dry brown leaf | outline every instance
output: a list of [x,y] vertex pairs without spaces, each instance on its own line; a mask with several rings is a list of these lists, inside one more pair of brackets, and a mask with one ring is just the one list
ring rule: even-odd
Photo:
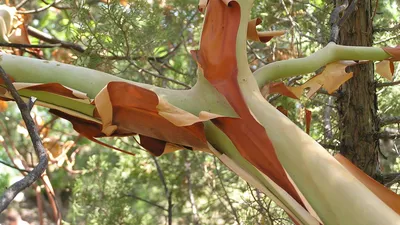
[[392,81],[394,76],[394,64],[392,61],[388,60],[384,60],[376,64],[376,72],[383,77],[389,80],[390,81]]

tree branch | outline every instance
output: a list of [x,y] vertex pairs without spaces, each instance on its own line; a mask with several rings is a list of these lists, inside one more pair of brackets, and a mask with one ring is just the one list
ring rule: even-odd
[[374,32],[380,32],[391,31],[395,31],[399,29],[400,29],[400,24],[398,24],[392,27],[386,28],[376,28],[375,27]]
[[218,166],[216,161],[216,157],[214,157],[214,163],[216,170],[217,176],[221,184],[221,186],[222,188],[227,201],[231,209],[237,223],[240,224],[241,224],[239,218],[239,217],[228,194],[226,190],[225,186],[221,177],[220,170],[219,172]]
[[57,4],[61,2],[61,0],[55,0],[54,2],[43,7],[38,9],[31,10],[21,11],[17,11],[18,14],[32,14],[44,11],[51,7],[56,5]]
[[386,187],[389,187],[394,184],[398,182],[400,182],[400,173],[392,173],[388,174],[384,174],[380,177],[382,177],[382,181],[383,183]]
[[380,126],[385,126],[387,125],[400,123],[400,116],[384,116],[380,118]]
[[396,139],[400,138],[400,133],[396,133],[380,132],[382,133],[377,133],[377,137],[380,139]]
[[167,198],[168,204],[167,213],[168,211],[168,225],[172,225],[172,206],[173,208],[172,199],[172,194],[170,190],[169,190],[164,176],[160,166],[155,156],[152,155],[152,157],[153,159],[158,173],[161,181],[163,185],[165,193]]
[[156,203],[149,201],[145,199],[132,194],[127,194],[123,195],[126,197],[130,197],[144,202],[148,204],[156,207],[163,210],[168,212],[168,210],[163,207],[164,206],[159,205]]
[[389,82],[382,83],[378,83],[376,84],[376,88],[380,88],[385,87],[399,85],[400,83],[400,79],[399,81]]
[[263,87],[265,84],[274,80],[300,75],[314,72],[327,64],[341,60],[365,60],[380,61],[392,57],[381,48],[373,47],[360,47],[336,45],[335,43],[331,42],[325,47],[319,50],[308,57],[274,62],[264,66],[254,72],[254,75],[259,87]]
[[20,192],[32,184],[39,179],[41,175],[46,169],[48,165],[48,161],[46,152],[42,144],[41,140],[34,122],[30,114],[29,107],[22,99],[13,85],[10,79],[1,66],[0,67],[0,74],[1,78],[4,82],[17,104],[27,128],[29,134],[34,148],[39,161],[38,165],[23,178],[12,185],[5,191],[3,195],[0,199],[0,212],[4,211],[19,192]]
[[84,48],[77,44],[60,40],[56,38],[49,34],[43,32],[31,26],[28,26],[27,30],[28,34],[36,38],[51,44],[60,44],[60,47],[71,49],[75,50],[81,53],[85,52],[84,51]]
[[5,162],[1,160],[0,159],[0,164],[2,164],[6,166],[17,170],[21,172],[25,172],[27,173],[30,172],[24,169],[21,169],[17,167]]
[[1,48],[2,47],[6,47],[23,48],[50,48],[61,47],[61,44],[51,44],[37,45],[25,44],[9,43],[0,43]]
[[28,2],[31,0],[24,0],[22,1],[15,6],[16,9],[19,9],[23,6]]
[[348,0],[345,0],[344,3],[334,8],[334,9],[331,14],[329,22],[331,25],[331,29],[330,38],[329,42],[332,42],[337,43],[337,41],[339,33],[340,28],[339,24],[340,18],[340,13],[344,11],[348,6]]

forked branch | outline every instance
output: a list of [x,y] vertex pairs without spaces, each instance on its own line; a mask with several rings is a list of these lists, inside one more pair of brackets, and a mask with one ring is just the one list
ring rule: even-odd
[[4,211],[15,197],[19,193],[39,179],[42,173],[46,170],[48,163],[47,155],[40,138],[38,131],[34,122],[30,114],[30,109],[29,104],[25,103],[19,95],[17,91],[13,85],[10,79],[0,65],[0,74],[1,78],[4,82],[7,88],[16,102],[21,112],[22,117],[25,123],[39,161],[38,165],[23,178],[12,185],[5,191],[3,195],[0,199],[0,212]]

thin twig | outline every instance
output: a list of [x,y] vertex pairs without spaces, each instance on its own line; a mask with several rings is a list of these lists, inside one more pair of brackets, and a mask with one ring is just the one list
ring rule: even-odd
[[164,175],[158,162],[158,161],[155,156],[152,156],[152,160],[153,159],[158,173],[161,181],[163,185],[165,193],[167,198],[168,204],[167,213],[168,211],[168,225],[172,225],[172,206],[173,208],[172,199],[172,194],[170,190],[168,188]]
[[381,118],[380,119],[380,126],[384,126],[394,124],[400,124],[400,116],[385,116]]
[[377,133],[377,137],[380,139],[399,139],[400,137],[400,133],[396,133],[380,132],[382,133]]
[[371,16],[371,21],[373,21],[375,16],[376,16],[377,10],[379,6],[379,0],[376,0],[375,5],[375,6],[372,17]]
[[339,24],[340,18],[340,13],[344,11],[348,6],[348,0],[345,0],[344,3],[334,8],[334,9],[331,14],[329,22],[331,26],[330,41],[331,42],[337,43],[337,41],[339,33],[340,28]]
[[9,91],[16,102],[19,108],[32,142],[34,148],[39,161],[38,165],[23,178],[12,185],[5,191],[3,195],[0,199],[0,212],[4,211],[15,197],[16,195],[39,179],[41,175],[46,169],[48,165],[48,161],[46,152],[41,141],[38,131],[32,118],[29,111],[28,106],[22,99],[13,85],[10,79],[1,66],[0,67],[0,75],[6,86]]
[[43,32],[31,26],[28,26],[27,30],[28,34],[38,39],[46,42],[52,44],[57,44],[61,45],[59,47],[67,48],[68,49],[72,49],[82,53],[85,51],[84,48],[77,44],[60,40],[56,38],[49,34]]
[[41,8],[32,10],[21,11],[17,11],[18,14],[32,14],[44,11],[51,7],[56,5],[57,4],[61,2],[61,0],[55,0],[54,2]]
[[17,167],[5,162],[1,160],[0,159],[0,164],[2,164],[6,166],[17,170],[21,172],[25,172],[27,173],[30,172],[24,169],[21,169]]
[[9,43],[0,43],[0,47],[6,47],[23,48],[50,48],[61,47],[61,44],[51,44],[37,45],[25,44]]
[[31,0],[25,0],[21,1],[18,5],[15,6],[16,9],[19,9],[23,6],[28,2]]
[[226,190],[225,186],[221,177],[220,171],[219,171],[217,163],[216,158],[214,158],[214,164],[216,169],[216,173],[219,180],[221,184],[221,186],[223,190],[229,205],[231,209],[237,223],[240,224],[241,224],[235,208],[234,207],[232,202]]
[[331,121],[331,115],[332,109],[331,105],[333,104],[333,99],[332,97],[328,97],[327,100],[327,104],[324,110],[323,120],[324,126],[324,133],[325,141],[330,140],[333,138],[332,126]]
[[163,210],[168,212],[168,210],[163,207],[164,206],[158,205],[158,204],[145,199],[137,196],[133,194],[127,194],[123,195],[126,197],[130,197],[144,202],[148,204],[156,207]]
[[378,83],[376,84],[376,88],[386,87],[391,86],[399,85],[400,83],[400,79],[399,81],[389,82],[382,83]]

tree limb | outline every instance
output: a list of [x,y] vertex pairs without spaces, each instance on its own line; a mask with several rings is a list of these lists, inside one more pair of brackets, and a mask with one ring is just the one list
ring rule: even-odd
[[25,123],[38,159],[39,157],[39,162],[37,166],[31,171],[22,179],[18,181],[9,187],[0,198],[0,212],[4,211],[19,192],[23,190],[28,187],[40,178],[41,174],[47,169],[48,163],[47,155],[42,143],[35,124],[30,114],[29,107],[22,99],[13,85],[10,79],[1,66],[0,67],[0,74],[1,78],[4,82],[18,106],[21,112],[22,117]]
[[377,137],[380,139],[396,139],[400,138],[400,133],[396,133],[380,132],[382,133],[377,133]]
[[385,87],[399,85],[400,83],[400,79],[399,81],[389,82],[382,83],[378,83],[376,84],[376,88],[380,88]]
[[43,7],[38,9],[31,10],[21,11],[17,11],[18,14],[32,14],[44,11],[51,7],[56,5],[57,4],[61,2],[61,0],[55,0],[54,2]]
[[331,14],[329,22],[331,25],[331,29],[330,38],[329,42],[332,42],[337,43],[337,41],[339,33],[340,28],[339,24],[340,18],[340,13],[344,11],[348,6],[349,3],[348,0],[345,0],[344,3],[334,8],[334,9]]
[[387,125],[400,123],[400,116],[385,116],[381,118],[380,119],[380,126],[385,126]]
[[323,66],[330,63],[341,60],[365,60],[380,61],[392,57],[381,48],[373,47],[360,47],[337,45],[331,41],[327,46],[321,49],[307,57],[274,62],[266,65],[257,70],[253,73],[260,88],[264,86],[265,84],[274,80],[310,73],[314,72]]
[[143,198],[137,196],[133,194],[126,194],[123,196],[128,197],[130,197],[144,202],[148,204],[156,207],[165,211],[169,211],[163,207],[164,206],[158,205],[158,204],[147,200]]
[[51,44],[60,44],[60,47],[71,49],[75,50],[81,53],[85,52],[84,51],[84,48],[77,44],[60,40],[56,38],[49,34],[43,32],[31,26],[28,26],[27,29],[28,34],[36,38]]
[[168,204],[167,213],[168,211],[168,225],[172,225],[172,206],[173,208],[172,199],[172,194],[170,190],[168,188],[164,175],[158,162],[155,156],[152,156],[153,159],[158,173],[161,181],[163,185],[165,193],[167,198]]
[[0,164],[2,164],[6,166],[17,170],[21,172],[25,172],[27,173],[30,172],[24,169],[21,169],[17,167],[5,162],[1,160],[0,159]]
[[6,47],[23,48],[50,48],[61,47],[61,44],[51,44],[37,45],[25,44],[9,43],[0,43],[1,48],[2,47]]

